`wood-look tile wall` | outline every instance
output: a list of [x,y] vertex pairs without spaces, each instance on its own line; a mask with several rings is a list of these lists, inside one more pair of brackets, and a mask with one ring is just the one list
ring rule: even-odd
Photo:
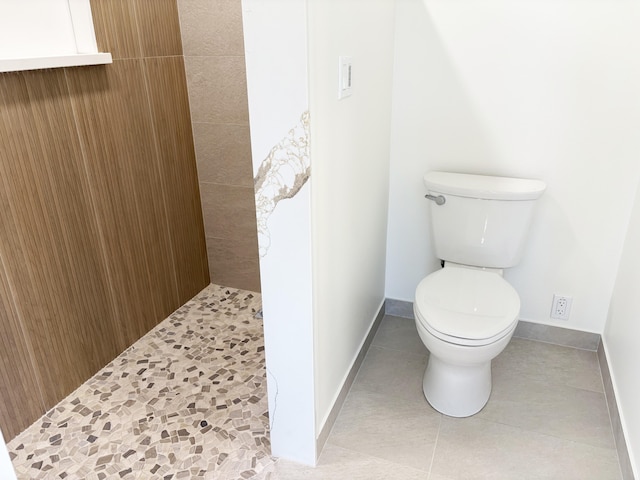
[[256,291],[260,289],[259,263],[247,99],[241,0],[178,0],[187,76],[190,98],[193,127],[211,278],[214,283]]
[[25,428],[207,284],[209,278],[177,6],[174,0],[92,0],[97,40],[101,51],[111,51],[115,62],[111,65],[0,74],[0,426],[7,441]]

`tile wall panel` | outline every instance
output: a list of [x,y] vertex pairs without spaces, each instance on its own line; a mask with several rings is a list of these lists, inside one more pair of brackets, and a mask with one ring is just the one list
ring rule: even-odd
[[185,57],[186,71],[189,82],[189,92],[193,122],[205,122],[219,124],[248,124],[248,117],[246,75],[244,57],[219,57]]
[[6,207],[0,214],[0,245],[7,273],[15,288],[17,302],[22,313],[24,332],[29,336],[47,408],[56,403],[117,354],[124,346],[112,322],[115,315],[111,301],[105,293],[109,290],[96,222],[94,218],[82,162],[82,153],[76,134],[73,114],[63,70],[28,72],[0,77],[2,117],[0,123],[0,137],[4,140],[0,155],[1,198]]
[[259,291],[259,259],[257,254],[258,248],[256,229],[255,204],[254,191],[253,187],[241,187],[230,185],[207,183],[200,183],[201,194],[210,271],[212,281],[222,285],[233,285],[242,284],[244,288],[253,291]]
[[184,55],[189,56],[244,56],[242,7],[240,0],[179,0],[180,16],[184,49]]
[[206,237],[225,238],[237,241],[248,238],[256,227],[255,212],[255,204],[253,188],[230,186],[229,185],[201,183],[201,193],[205,226]]
[[226,184],[253,188],[253,183],[251,157],[250,130],[248,125],[234,125],[202,123],[196,123],[193,125],[199,180],[202,182]]
[[175,258],[174,267],[177,278],[178,290],[182,298],[190,298],[201,289],[202,284],[208,280],[208,271],[202,214],[198,193],[198,183],[186,83],[182,56],[145,59],[146,75],[153,114],[154,126],[159,146],[159,166],[163,183],[168,220],[171,227],[169,231]]
[[182,45],[180,31],[180,26],[176,2],[175,0],[135,0],[138,27],[143,57],[171,56],[182,55]]
[[203,212],[205,219],[207,248],[212,281],[238,288],[259,291],[260,285],[256,225],[245,66],[241,0],[178,0],[178,4],[190,102]]
[[0,74],[0,349],[0,425],[7,441],[55,404],[209,282],[193,145],[175,0],[91,0],[99,49],[113,53],[112,65]]
[[248,290],[256,292],[260,291],[260,281],[259,260],[257,255],[247,255],[247,252],[257,251],[258,247],[257,239],[254,235],[237,239],[221,238],[208,238],[207,244],[212,282],[219,285],[227,285],[244,284]]
[[114,59],[131,58],[141,58],[140,40],[136,20],[135,4],[130,0],[90,0],[91,5],[97,42],[99,51],[110,52]]
[[[26,341],[22,334],[22,330],[3,266],[0,261],[0,422],[5,438],[12,438],[23,430],[38,418],[45,409],[40,388],[40,382],[36,374]],[[6,204],[1,204],[0,208],[5,208]]]
[[71,95],[78,118],[80,137],[85,150],[89,183],[96,197],[96,212],[103,234],[107,255],[111,260],[111,277],[117,300],[133,317],[121,326],[128,342],[132,343],[173,310],[178,302],[175,275],[172,267],[170,242],[166,233],[168,224],[162,200],[162,189],[157,162],[152,120],[148,105],[142,60],[121,60],[108,67],[93,67],[68,71]]

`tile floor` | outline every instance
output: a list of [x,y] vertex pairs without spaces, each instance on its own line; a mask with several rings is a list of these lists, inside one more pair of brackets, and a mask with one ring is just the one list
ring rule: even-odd
[[404,479],[440,480],[515,479],[612,480],[621,478],[596,353],[515,338],[493,365],[493,391],[489,404],[478,414],[468,419],[455,419],[438,414],[424,401],[421,382],[428,355],[416,332],[413,320],[386,316],[383,321],[330,435],[317,467],[313,469],[281,460],[276,463],[276,478],[283,480],[318,479]]
[[494,389],[489,403],[476,417],[453,420],[434,411],[423,398],[420,381],[429,355],[417,335],[413,321],[386,315],[341,411],[316,469],[269,457],[262,323],[254,317],[261,303],[258,295],[211,285],[7,445],[20,479],[182,479],[340,480],[413,479],[429,480],[518,479],[610,480],[621,479],[596,353],[515,338],[494,364]]
[[262,322],[254,317],[262,303],[258,294],[211,285],[174,313],[7,445],[19,479],[105,480],[242,479],[266,476],[275,463],[269,454],[268,427]]

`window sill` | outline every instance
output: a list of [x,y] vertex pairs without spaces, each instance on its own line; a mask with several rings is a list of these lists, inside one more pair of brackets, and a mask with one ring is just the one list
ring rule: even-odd
[[108,64],[112,63],[112,57],[110,53],[93,53],[89,54],[75,54],[58,56],[27,58],[5,59],[0,59],[0,72],[7,72],[29,70],[81,66]]

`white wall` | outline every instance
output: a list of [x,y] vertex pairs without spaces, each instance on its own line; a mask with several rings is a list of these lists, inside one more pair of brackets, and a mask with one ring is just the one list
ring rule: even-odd
[[261,187],[256,190],[256,202],[259,230],[261,280],[272,451],[273,455],[311,464],[315,462],[315,421],[313,366],[313,339],[311,255],[310,190],[308,182],[292,197],[278,201],[281,188],[289,190],[303,167],[308,164],[308,131],[301,120],[308,107],[306,3],[298,0],[242,0],[252,152],[255,177],[262,176]]
[[[309,4],[309,58],[311,114],[313,289],[315,344],[316,428],[320,432],[351,367],[384,300],[386,233],[387,215],[393,50],[394,0],[321,0],[311,0]],[[340,55],[353,57],[353,95],[338,101],[338,59]]]
[[[418,281],[438,266],[431,249],[422,175],[430,169],[538,178],[547,182],[549,188],[541,200],[522,264],[504,274],[522,298],[521,319],[602,333],[640,170],[640,94],[640,23],[639,2],[630,0],[550,1],[528,0],[397,0],[386,296],[411,301]],[[548,318],[553,292],[574,296],[570,321],[562,322]]]
[[640,187],[638,189],[612,298],[603,341],[615,390],[622,423],[632,464],[637,479],[640,475],[640,395],[640,384],[638,380],[638,368],[640,364],[640,350],[637,343],[640,338]]
[[[317,438],[384,299],[384,292],[393,38],[393,0],[371,0],[365,4],[360,0],[243,0],[244,31],[259,240],[272,450],[273,455],[314,465]],[[353,95],[339,102],[337,98],[339,54],[353,56]]]

